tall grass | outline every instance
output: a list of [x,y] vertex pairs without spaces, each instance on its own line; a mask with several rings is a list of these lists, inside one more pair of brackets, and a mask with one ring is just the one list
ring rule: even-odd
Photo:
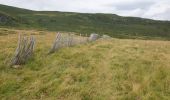
[[15,30],[26,33],[34,33],[36,39],[36,43],[35,54],[28,62],[19,69],[14,69],[7,67],[6,62],[12,57],[14,52],[17,45],[17,40],[18,34],[14,34],[4,35],[0,36],[0,99],[18,100],[23,99],[28,100],[33,99],[54,100],[58,99],[67,100],[168,100],[170,97],[170,65],[170,42],[168,41],[139,40],[123,39],[101,40],[94,42],[82,45],[78,45],[73,47],[67,48],[62,48],[52,55],[47,56],[46,54],[54,41],[56,34],[48,32],[43,34],[37,31],[33,31]]

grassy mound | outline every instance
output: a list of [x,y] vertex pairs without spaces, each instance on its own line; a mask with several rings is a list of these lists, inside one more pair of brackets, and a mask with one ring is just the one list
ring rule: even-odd
[[82,45],[78,45],[74,47],[60,49],[59,51],[51,55],[47,55],[48,51],[52,44],[56,34],[51,33],[30,31],[18,30],[14,30],[21,33],[34,33],[37,39],[36,43],[36,47],[34,57],[30,59],[26,65],[20,66],[23,68],[17,69],[9,68],[6,63],[9,61],[12,56],[17,44],[17,34],[1,35],[0,38],[0,96],[1,99],[11,99],[15,100],[20,99],[46,99],[51,100],[55,99],[74,100],[106,100],[113,99],[118,100],[123,99],[134,100],[138,99],[147,100],[153,100],[158,99],[163,100],[167,100],[170,98],[169,93],[170,95],[170,61],[170,41],[151,41],[123,39],[101,40],[95,42]]

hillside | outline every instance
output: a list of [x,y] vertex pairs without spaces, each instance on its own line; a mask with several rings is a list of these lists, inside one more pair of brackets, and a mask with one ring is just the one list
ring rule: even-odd
[[101,34],[107,34],[114,37],[119,38],[130,38],[151,39],[164,39],[169,40],[170,38],[170,30],[169,25],[170,27],[170,22],[168,21],[158,21],[147,19],[132,17],[124,17],[113,14],[97,14],[77,13],[66,12],[48,11],[34,11],[13,7],[2,5],[0,5],[0,27],[9,27],[23,29],[35,29],[39,30],[58,31],[74,32],[81,33],[89,33],[87,34],[94,32]]
[[[35,11],[8,6],[4,5],[0,5],[0,99],[5,100],[169,100],[170,96],[170,41],[163,41],[166,40],[170,40],[170,21],[161,21],[132,17],[125,17],[113,14],[103,14],[99,13],[95,14],[81,13],[50,11]],[[24,53],[30,57],[23,63],[19,63],[22,65],[16,65],[10,66],[12,58],[18,56],[14,53],[17,52]],[[89,41],[87,35],[93,32],[100,34],[105,34],[114,37],[112,38],[99,39],[96,41]],[[19,34],[26,36],[32,35],[35,39],[35,48],[30,50],[24,48],[33,47],[29,44],[26,46],[28,42],[26,37],[20,40],[21,44],[17,42]],[[56,32],[60,32],[64,36],[59,38],[63,41],[61,42],[54,39],[60,36],[56,36]],[[59,43],[55,46],[60,48],[49,54],[51,48],[55,43]],[[62,43],[68,45],[60,49]],[[20,55],[24,57],[18,57],[19,60],[26,56]],[[79,32],[86,36],[80,35],[78,36]],[[74,41],[76,45],[71,45]],[[33,54],[29,56],[29,51]],[[18,50],[23,48],[22,52]],[[72,32],[74,34],[67,34]],[[19,47],[15,52],[17,46]],[[147,40],[141,40],[143,39],[149,39]]]
[[[139,40],[125,39],[121,39],[99,40],[95,42],[90,43],[67,48],[60,49],[59,51],[51,55],[47,55],[47,51],[48,52],[55,38],[55,34],[48,31],[39,31],[31,30],[27,31],[23,30],[1,29],[0,27],[0,32],[8,34],[9,35],[0,35],[0,98],[3,100],[48,100],[169,100],[170,96],[170,83],[170,42],[168,41]],[[14,33],[20,33],[33,34],[36,38],[36,46],[35,50],[34,55],[26,64],[21,66],[22,67],[18,69],[10,68],[7,63],[11,60],[17,45],[17,41],[18,35]]]

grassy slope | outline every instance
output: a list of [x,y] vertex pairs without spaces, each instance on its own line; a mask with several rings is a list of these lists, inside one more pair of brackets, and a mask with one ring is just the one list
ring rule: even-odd
[[[121,38],[141,38],[146,39],[155,38],[170,39],[170,30],[169,25],[170,27],[170,22],[166,21],[157,21],[146,19],[131,17],[123,17],[112,14],[85,14],[77,13],[57,12],[43,12],[33,11],[12,7],[1,5],[0,6],[0,13],[6,14],[15,20],[11,21],[11,20],[5,24],[1,24],[0,22],[0,27],[11,27],[20,28],[45,30],[56,31],[63,31],[72,32],[87,33],[96,32],[102,34],[108,34],[111,36]],[[8,23],[11,22],[10,24]]]
[[21,69],[14,69],[7,67],[6,63],[12,55],[16,47],[17,43],[17,34],[1,35],[0,39],[0,99],[11,99],[15,100],[20,99],[46,99],[50,100],[57,99],[64,99],[73,100],[77,99],[88,100],[108,100],[110,99],[115,100],[119,99],[126,100],[124,99],[134,100],[138,99],[147,100],[156,100],[154,99],[163,100],[168,100],[170,97],[170,65],[170,41],[151,41],[123,39],[116,39],[103,41],[101,40],[91,43],[83,45],[79,45],[74,47],[69,48],[65,48],[60,50],[54,54],[48,56],[46,55],[52,43],[54,38],[54,34],[45,34],[49,32],[42,32],[14,30],[0,29],[8,31],[5,33],[11,32],[32,33],[36,33],[37,43],[36,42],[35,56]]

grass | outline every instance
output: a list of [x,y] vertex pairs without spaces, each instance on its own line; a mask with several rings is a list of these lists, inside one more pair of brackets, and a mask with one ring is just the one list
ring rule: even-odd
[[[58,99],[65,100],[168,100],[170,97],[170,55],[170,41],[165,41],[121,39],[103,40],[98,40],[98,41],[82,45],[78,45],[73,47],[60,49],[59,51],[51,55],[47,55],[48,52],[55,38],[55,34],[51,32],[41,32],[32,30],[28,31],[24,30],[14,30],[6,29],[8,32],[25,33],[27,34],[32,33],[36,36],[36,45],[34,57],[29,60],[26,65],[22,65],[22,68],[16,69],[11,68],[7,66],[7,64],[12,56],[15,50],[17,43],[18,34],[0,35],[0,98],[6,100],[18,100],[22,99],[27,100],[33,99],[54,100]],[[0,29],[1,31],[5,29]]]

